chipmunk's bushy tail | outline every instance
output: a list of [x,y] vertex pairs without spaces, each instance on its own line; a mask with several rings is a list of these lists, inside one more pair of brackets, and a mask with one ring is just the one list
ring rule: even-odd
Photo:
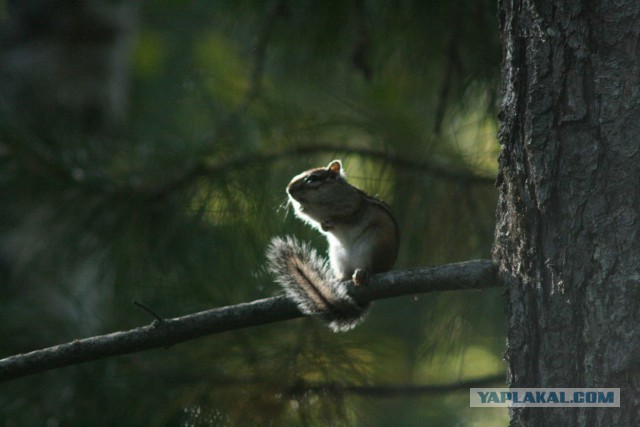
[[367,307],[359,304],[348,294],[345,284],[336,279],[328,265],[327,260],[318,255],[317,250],[291,236],[273,238],[267,250],[268,268],[290,299],[296,303],[302,313],[321,317],[334,332],[345,331],[349,330],[356,326],[364,317]]

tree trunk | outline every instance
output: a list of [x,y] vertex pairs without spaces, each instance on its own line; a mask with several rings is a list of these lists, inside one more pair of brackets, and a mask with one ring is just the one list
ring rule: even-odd
[[511,425],[634,426],[640,418],[640,211],[638,180],[640,176],[640,3],[633,1],[564,2],[504,0],[499,4],[503,47],[503,102],[499,137],[502,145],[498,183],[500,189],[494,256],[507,290],[509,384],[513,387],[617,387],[621,388],[621,408],[532,408],[511,410]]

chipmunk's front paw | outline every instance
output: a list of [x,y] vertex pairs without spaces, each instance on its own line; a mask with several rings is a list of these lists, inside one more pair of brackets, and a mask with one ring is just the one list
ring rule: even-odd
[[355,285],[359,286],[362,285],[366,285],[369,281],[370,276],[368,272],[366,270],[360,269],[356,269],[352,275],[352,279]]

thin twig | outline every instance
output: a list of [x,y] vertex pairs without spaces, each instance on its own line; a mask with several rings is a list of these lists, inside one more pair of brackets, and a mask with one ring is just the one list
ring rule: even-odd
[[161,317],[150,308],[144,304],[138,301],[134,300],[133,304],[141,308],[153,316],[156,320],[160,324],[164,323],[164,319]]
[[259,95],[262,88],[263,77],[266,61],[268,44],[274,29],[277,19],[284,11],[284,2],[281,0],[276,0],[271,5],[268,10],[265,21],[254,45],[253,52],[253,59],[252,68],[250,76],[249,87],[243,100],[233,114],[238,116],[242,115],[246,110],[254,99]]
[[458,38],[460,30],[458,22],[453,30],[447,51],[447,56],[448,54],[446,69],[444,75],[444,80],[441,87],[438,102],[436,109],[434,124],[434,135],[440,135],[442,125],[444,118],[447,104],[451,90],[452,83],[455,73],[458,69],[460,62],[458,47]]

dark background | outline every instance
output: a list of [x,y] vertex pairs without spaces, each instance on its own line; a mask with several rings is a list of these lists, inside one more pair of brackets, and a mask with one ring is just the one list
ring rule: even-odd
[[[297,172],[341,158],[352,183],[390,203],[403,232],[397,270],[491,256],[496,196],[493,180],[497,169],[496,110],[500,52],[494,1],[198,1],[156,0],[137,3],[100,1],[0,1],[2,23],[0,109],[0,357],[148,323],[153,319],[130,302],[140,300],[166,318],[278,294],[278,290],[264,270],[264,248],[272,236],[291,232],[324,251],[325,240],[286,210],[284,187]],[[381,385],[446,384],[502,374],[505,331],[501,290],[448,292],[380,301],[374,305],[366,322],[350,333],[334,334],[315,319],[303,319],[217,335],[177,346],[75,366],[8,382],[0,387],[0,424],[10,426],[45,425],[450,425],[481,426],[507,423],[506,409],[469,409],[467,387],[450,393],[368,397],[336,391],[305,391],[305,384]]]

